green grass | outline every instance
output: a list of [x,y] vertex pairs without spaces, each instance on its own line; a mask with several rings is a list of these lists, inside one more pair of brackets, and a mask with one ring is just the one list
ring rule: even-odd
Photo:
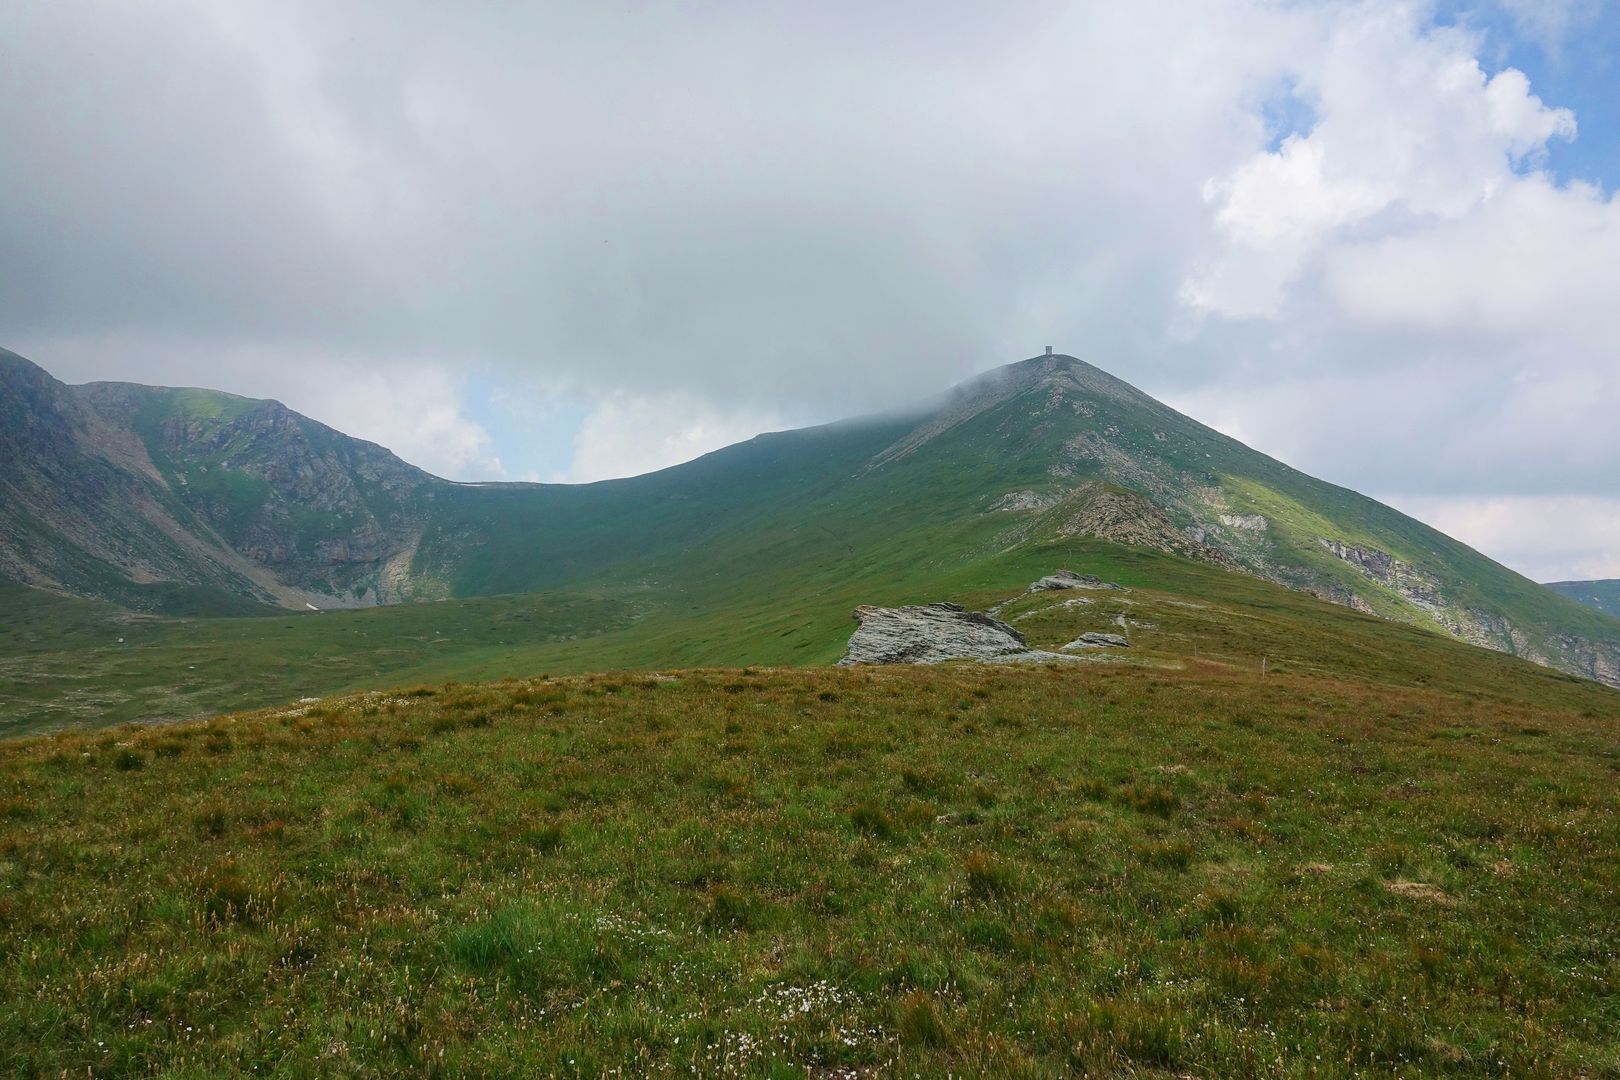
[[[1546,693],[1576,682],[1572,677],[1477,649],[1429,631],[1375,619],[1263,581],[1177,558],[1094,541],[1031,543],[1007,552],[984,553],[976,543],[998,526],[977,518],[957,526],[952,548],[920,560],[899,544],[874,550],[861,577],[847,576],[840,564],[793,563],[797,581],[789,591],[768,582],[769,567],[741,566],[707,598],[674,583],[626,587],[608,593],[499,596],[371,609],[234,618],[181,618],[134,615],[103,605],[0,584],[0,597],[13,616],[0,622],[0,736],[138,721],[170,721],[326,694],[420,681],[500,679],[534,674],[700,666],[831,664],[845,651],[854,606],[957,600],[980,610],[1013,598],[1002,612],[1039,647],[1056,648],[1088,630],[1115,631],[1120,616],[1130,621],[1133,646],[1126,659],[1174,667],[1191,658],[1256,671],[1264,658],[1270,669],[1489,695]],[[1027,583],[1065,564],[1131,587],[1131,593],[1091,593],[1094,605],[1063,608],[1059,594],[1019,598]]]
[[1548,587],[1557,591],[1572,599],[1612,616],[1620,617],[1620,580],[1610,579],[1609,580],[1564,582],[1552,583]]
[[[925,453],[862,471],[907,425],[846,425],[766,437],[653,477],[575,488],[466,488],[437,508],[417,567],[478,598],[359,611],[170,619],[0,584],[0,736],[0,794],[0,1075],[1116,1076],[1620,1076],[1620,943],[1612,907],[1620,885],[1620,693],[1204,564],[1094,541],[1017,534],[1017,516],[979,513],[994,494],[1047,483],[1061,429],[1029,428],[1028,401],[955,428]],[[1125,633],[1131,645],[1082,663],[1030,668],[835,669],[857,604],[946,600],[997,610],[1036,646],[1054,650],[1087,630]],[[1160,447],[1166,466],[1204,480],[1251,476],[1233,497],[1274,497],[1281,543],[1311,547],[1309,512],[1416,562],[1438,535],[1137,401],[1115,415],[1122,444]],[[1448,541],[1432,556],[1527,613],[1565,626],[1568,605]],[[1028,582],[1061,567],[1099,574],[1126,590],[1024,594]]]
[[[172,529],[111,510],[92,496],[111,487],[110,465],[86,450],[75,467],[86,481],[80,516],[63,515],[54,498],[15,513],[26,564],[50,568],[41,577],[133,607],[216,613],[223,592],[263,598],[262,590],[223,567],[196,567],[170,533],[181,528],[259,552],[270,537],[282,581],[334,594],[376,589],[384,555],[411,553],[390,567],[387,596],[419,598],[570,594],[620,599],[643,616],[630,636],[604,636],[598,657],[528,642],[519,657],[481,648],[464,657],[469,676],[627,666],[816,662],[832,658],[855,603],[939,598],[976,584],[1003,590],[1061,549],[1118,562],[1103,547],[1058,537],[1062,516],[988,511],[1014,491],[1065,492],[1095,480],[1141,494],[1161,507],[1175,526],[1221,532],[1220,517],[1259,511],[1270,519],[1265,530],[1227,530],[1234,553],[1254,570],[1304,588],[1356,596],[1383,615],[1436,625],[1427,613],[1323,549],[1318,537],[1349,540],[1396,555],[1439,582],[1447,618],[1490,633],[1497,644],[1595,675],[1609,670],[1620,623],[1527,580],[1423,525],[1358,494],[1303,475],[1173,411],[1093,367],[1062,357],[1010,366],[967,388],[983,408],[942,427],[953,406],[765,435],[655,474],[588,485],[458,485],[430,478],[384,452],[269,404],[199,391],[139,390],[112,406],[114,419],[127,413],[168,485],[135,484],[170,512]],[[208,582],[207,589],[174,591],[132,585],[102,556],[84,546],[91,538],[150,561],[156,576]],[[888,453],[920,429],[933,435],[906,454]],[[288,465],[322,482],[314,488],[287,480]],[[334,562],[350,539],[368,558]],[[387,672],[414,678],[414,668],[395,665]]]
[[[0,746],[0,1021],[0,1074],[217,1075],[1061,1075],[1620,1075],[1620,955],[1611,905],[1620,883],[1620,740],[1614,694],[1572,681],[1447,691],[1189,660],[1180,671],[1122,665],[1013,669],[732,669],[528,679],[355,695],[191,724],[16,741]],[[1457,674],[1489,676],[1496,657],[1463,653]]]
[[440,678],[485,666],[502,667],[545,646],[630,625],[637,615],[633,606],[610,598],[566,595],[503,597],[358,610],[232,618],[177,618],[131,614],[107,606],[0,583],[0,596],[11,616],[0,622],[0,738],[73,727],[97,727],[132,721],[165,722],[392,682]]
[[[886,596],[934,599],[953,583],[976,575],[1006,588],[1012,579],[995,576],[1018,548],[1049,557],[1062,538],[1039,533],[1039,515],[985,512],[1003,495],[1017,490],[1070,490],[1087,479],[1101,479],[1161,503],[1177,526],[1207,526],[1223,513],[1264,513],[1269,528],[1243,540],[1254,567],[1301,587],[1359,595],[1381,614],[1437,629],[1429,615],[1325,550],[1318,538],[1343,539],[1391,553],[1439,581],[1448,616],[1470,626],[1501,617],[1516,629],[1515,646],[1500,634],[1498,644],[1564,658],[1571,637],[1605,648],[1620,642],[1620,624],[1503,568],[1447,536],[1354,492],[1307,476],[1168,409],[1100,372],[1072,362],[1067,370],[1086,386],[1053,405],[1051,386],[1037,383],[937,435],[914,453],[872,464],[921,419],[890,418],[766,435],[657,474],[594,485],[460,489],[437,501],[418,555],[418,568],[448,582],[456,595],[588,587],[637,588],[671,620],[694,621],[700,634],[723,613],[736,625],[754,625],[736,614],[751,604],[791,612],[839,594],[853,603],[883,602]],[[755,656],[669,654],[662,663],[753,663]],[[1035,369],[1016,366],[1002,374],[1028,380]],[[1077,540],[1082,556],[1099,549]]]

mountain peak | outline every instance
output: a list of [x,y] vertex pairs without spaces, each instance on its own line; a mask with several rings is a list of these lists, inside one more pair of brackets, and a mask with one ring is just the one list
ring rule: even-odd
[[662,580],[661,602],[676,606],[751,593],[750,603],[779,595],[785,574],[814,571],[820,583],[882,567],[969,567],[986,558],[1067,549],[1081,537],[1231,567],[1337,602],[1620,685],[1620,623],[1535,585],[1411,519],[1347,490],[1317,481],[1206,427],[1077,357],[1053,351],[985,372],[916,411],[720,452],[657,474],[588,486],[467,487],[439,482],[386,453],[276,406],[218,393],[108,385],[68,388],[9,353],[0,365],[0,576],[103,597],[137,608],[171,603],[269,601],[299,609]]
[[1009,364],[989,374],[1005,373],[1006,380],[1025,389],[1037,387],[1059,387],[1072,388],[1112,397],[1127,398],[1138,401],[1152,401],[1149,396],[1125,381],[1092,364],[1071,355],[1052,353]]
[[1166,408],[1136,388],[1093,365],[1070,355],[1050,353],[999,367],[957,385],[925,415],[917,427],[873,458],[870,467],[876,468],[910,454],[937,437],[981,415],[1025,396],[1039,395],[1029,403],[1031,418],[1047,413],[1067,396],[1092,399],[1106,404],[1145,407],[1168,412]]
[[46,370],[28,359],[0,346],[0,387],[43,386],[51,384],[60,385]]

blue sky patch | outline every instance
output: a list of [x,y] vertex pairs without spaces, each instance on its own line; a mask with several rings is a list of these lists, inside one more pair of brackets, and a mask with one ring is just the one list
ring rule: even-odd
[[1305,136],[1314,128],[1317,118],[1314,104],[1302,95],[1296,81],[1290,79],[1278,84],[1263,100],[1260,111],[1266,126],[1268,151],[1275,153],[1290,136]]
[[1575,179],[1596,185],[1611,194],[1620,178],[1620,4],[1609,2],[1571,3],[1564,34],[1556,40],[1542,40],[1531,25],[1502,5],[1451,1],[1437,5],[1435,23],[1441,26],[1460,26],[1482,35],[1478,59],[1488,76],[1510,67],[1520,70],[1530,79],[1531,89],[1546,105],[1571,109],[1575,114],[1579,132],[1575,140],[1551,140],[1543,166],[1563,184]]

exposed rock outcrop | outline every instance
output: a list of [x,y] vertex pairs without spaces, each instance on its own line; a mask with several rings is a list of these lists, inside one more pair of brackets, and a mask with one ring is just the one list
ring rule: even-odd
[[1062,647],[1066,649],[1081,649],[1115,647],[1129,647],[1129,642],[1123,635],[1101,632],[1087,632]]
[[1012,627],[980,612],[972,612],[955,603],[940,603],[892,608],[864,605],[855,609],[852,616],[860,623],[840,664],[935,663],[955,659],[995,660],[1029,651],[1022,635]]
[[1045,510],[1056,504],[1061,499],[1061,495],[1050,492],[1040,492],[1029,490],[1009,492],[989,507],[990,512],[1008,511]]
[[1127,546],[1146,548],[1231,568],[1235,566],[1228,556],[1190,536],[1175,524],[1165,510],[1136,492],[1095,481],[1082,484],[1040,518],[1041,531],[1058,536],[1089,536]]
[[1349,564],[1369,578],[1394,590],[1404,599],[1431,614],[1445,604],[1439,583],[1434,577],[1383,551],[1373,548],[1349,544],[1336,539],[1318,537],[1318,541],[1336,557]]
[[1620,647],[1592,640],[1578,635],[1560,634],[1551,640],[1559,650],[1562,661],[1579,673],[1612,687],[1620,688]]
[[1120,585],[1103,581],[1095,575],[1085,575],[1066,570],[1061,570],[1049,575],[1045,576],[1030,585],[1028,593],[1074,589],[1109,590],[1120,590]]
[[[852,616],[860,623],[839,665],[880,664],[928,664],[954,660],[973,660],[995,664],[1070,663],[1100,659],[1029,648],[1022,633],[984,613],[971,611],[951,602],[893,608],[864,605],[855,609]],[[1128,644],[1123,637],[1110,634],[1086,634],[1080,640],[1099,639],[1083,648]]]
[[[1534,636],[1501,614],[1475,606],[1463,607],[1448,601],[1437,578],[1381,550],[1318,536],[1318,542],[1332,554],[1357,569],[1365,577],[1395,592],[1434,624],[1469,644],[1511,654],[1541,665],[1556,668],[1620,688],[1620,647],[1567,633],[1548,636]],[[1326,598],[1375,615],[1379,612],[1363,598],[1339,589],[1312,590]]]

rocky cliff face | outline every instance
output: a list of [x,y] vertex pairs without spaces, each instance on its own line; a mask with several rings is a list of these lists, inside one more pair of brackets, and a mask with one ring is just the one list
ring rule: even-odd
[[351,440],[273,402],[252,401],[203,391],[181,391],[111,383],[68,388],[18,356],[0,354],[0,552],[0,573],[15,580],[81,595],[107,598],[134,608],[228,610],[246,600],[302,608],[348,606],[403,599],[415,584],[409,574],[388,573],[415,543],[438,481],[372,444]]
[[1318,542],[1337,558],[1353,566],[1365,576],[1394,591],[1403,599],[1422,610],[1431,613],[1438,612],[1444,605],[1439,582],[1433,577],[1381,550],[1346,543],[1340,540],[1318,537]]
[[128,428],[110,424],[71,390],[22,358],[0,350],[0,574],[25,583],[113,600],[138,609],[163,605],[162,583],[208,591],[224,598],[270,601],[273,595],[250,564],[176,518],[176,506],[137,438]]
[[[1546,666],[1558,667],[1613,686],[1620,686],[1620,646],[1570,634],[1536,635],[1498,612],[1456,602],[1434,577],[1382,550],[1320,537],[1319,542],[1337,558],[1354,567],[1369,580],[1390,590],[1452,635],[1477,646],[1507,652]],[[1371,612],[1375,608],[1353,592],[1339,601]]]
[[386,603],[409,598],[381,571],[415,544],[439,481],[405,463],[379,446],[343,436],[272,401],[242,402],[226,409],[211,401],[166,400],[145,388],[93,383],[82,390],[92,406],[108,417],[135,416],[152,459],[177,498],[238,552],[289,585],[320,592],[333,604]]
[[1137,493],[1096,481],[1081,484],[1038,519],[1037,530],[1056,536],[1089,536],[1129,546],[1150,549],[1229,567],[1234,564],[1224,552],[1176,526],[1168,512]]

